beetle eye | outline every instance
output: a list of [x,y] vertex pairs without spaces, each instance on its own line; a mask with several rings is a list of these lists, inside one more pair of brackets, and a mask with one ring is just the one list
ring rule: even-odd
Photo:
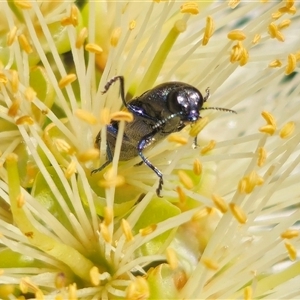
[[167,99],[167,106],[171,113],[176,113],[182,112],[182,96],[179,90],[175,91],[177,90],[170,92]]

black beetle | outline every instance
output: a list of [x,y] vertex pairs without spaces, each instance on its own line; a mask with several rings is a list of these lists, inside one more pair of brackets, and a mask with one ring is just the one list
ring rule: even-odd
[[[152,146],[170,134],[181,130],[188,124],[193,123],[200,118],[200,110],[205,109],[217,109],[236,113],[230,109],[212,107],[202,108],[203,104],[209,97],[209,88],[207,88],[205,97],[194,87],[186,83],[180,82],[169,82],[161,84],[133,99],[128,104],[125,99],[124,82],[124,76],[116,76],[107,82],[104,88],[103,94],[107,92],[112,84],[118,80],[120,81],[120,94],[123,104],[133,115],[133,121],[125,124],[124,132],[120,155],[120,160],[125,161],[140,155],[143,162],[156,173],[159,178],[159,184],[156,190],[157,195],[160,196],[160,192],[163,184],[163,173],[151,163],[143,154],[143,150]],[[92,171],[94,173],[103,170],[112,160],[118,131],[119,121],[112,121],[107,127],[107,134],[106,138],[107,148],[107,161],[99,168]],[[99,148],[101,139],[101,130],[97,136],[95,142],[95,147]]]

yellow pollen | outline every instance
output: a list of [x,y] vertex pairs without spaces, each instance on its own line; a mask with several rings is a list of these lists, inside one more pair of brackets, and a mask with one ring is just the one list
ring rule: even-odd
[[129,23],[129,30],[133,30],[136,26],[136,21],[135,20],[131,20]]
[[244,193],[248,194],[252,192],[256,185],[257,186],[262,185],[264,182],[263,178],[259,176],[258,175],[255,171],[252,171],[249,175],[244,177],[243,180],[245,181],[244,192]]
[[187,173],[181,170],[179,171],[178,172],[178,176],[181,183],[188,189],[192,189],[194,186],[194,184],[192,180],[187,174]]
[[285,39],[283,35],[279,30],[277,25],[273,22],[269,24],[268,29],[268,33],[269,33],[271,38],[275,38],[280,41],[283,42]]
[[243,210],[237,205],[233,203],[230,203],[229,205],[231,212],[235,218],[239,223],[244,224],[247,222],[247,216]]
[[202,166],[201,162],[197,159],[195,159],[193,165],[193,171],[195,175],[200,176],[202,172]]
[[65,140],[60,138],[56,138],[55,140],[54,138],[54,143],[57,148],[58,151],[62,153],[70,153],[72,149],[71,145]]
[[244,300],[251,300],[254,298],[252,297],[253,295],[252,287],[251,286],[247,286],[244,290]]
[[77,296],[77,287],[76,283],[71,284],[69,285],[67,291],[68,289],[68,299],[76,300],[78,299]]
[[217,262],[210,258],[202,258],[201,261],[206,268],[211,270],[216,271],[219,269],[219,266]]
[[126,300],[145,300],[149,299],[150,293],[148,284],[147,280],[143,277],[138,276],[138,277],[135,278],[135,281],[132,281],[129,285],[126,291]]
[[35,99],[37,94],[33,88],[31,87],[27,87],[25,91],[24,95],[27,101],[31,102]]
[[166,249],[166,255],[167,261],[171,269],[174,270],[178,268],[178,259],[176,253],[173,249],[169,247],[169,248]]
[[202,155],[203,155],[210,151],[214,149],[216,144],[216,141],[212,140],[211,140],[208,145],[202,148],[200,152],[201,154]]
[[285,40],[285,38],[283,34],[278,30],[276,34],[276,37],[278,41],[284,42]]
[[13,117],[15,117],[17,114],[20,107],[20,101],[21,100],[17,99],[13,101],[11,106],[9,107],[8,112],[8,116]]
[[243,48],[241,55],[240,62],[240,66],[242,66],[246,65],[247,61],[248,63],[249,58],[249,54],[247,50],[245,49],[247,48]]
[[295,14],[296,12],[296,8],[297,7],[293,6],[289,8],[287,7],[283,7],[279,8],[279,11],[283,13],[291,14]]
[[183,206],[186,204],[186,194],[184,192],[181,187],[177,186],[176,189],[176,193],[177,191],[179,199],[179,203],[182,207]]
[[176,32],[181,33],[185,31],[187,26],[187,24],[185,20],[178,20],[174,23],[173,30]]
[[289,19],[285,19],[287,20],[283,20],[278,26],[279,29],[283,29],[289,27],[291,23],[291,20]]
[[296,230],[289,229],[287,230],[282,233],[281,233],[280,237],[281,235],[281,238],[286,239],[291,239],[299,236],[299,232],[300,231]]
[[18,208],[24,207],[23,206],[25,203],[25,199],[23,194],[19,194],[17,198],[17,204]]
[[12,45],[16,38],[17,31],[17,27],[15,25],[9,32],[7,36],[7,45],[10,46]]
[[132,232],[131,227],[127,221],[128,220],[122,219],[121,223],[121,227],[124,234],[126,238],[126,241],[129,242],[133,240],[134,238]]
[[61,19],[61,25],[65,27],[65,26],[72,25],[72,21],[74,21],[69,17],[65,17]]
[[235,41],[237,40],[238,41],[242,41],[246,39],[246,37],[245,33],[241,30],[234,30],[230,31],[227,35],[228,39]]
[[207,216],[210,212],[208,208],[203,208],[205,209],[202,209],[198,211],[195,213],[194,214],[191,218],[192,223],[193,222],[196,222],[202,219]]
[[72,160],[68,166],[64,173],[66,178],[68,179],[72,177],[72,174],[73,176],[76,172],[77,171],[76,166],[76,162]]
[[247,51],[244,47],[241,41],[238,41],[237,44],[232,47],[231,51],[230,62],[233,63],[237,61],[240,61],[243,57],[243,60],[247,59],[248,53],[247,55]]
[[271,63],[270,61],[269,67],[274,68],[281,67],[282,66],[282,62],[278,59],[273,60]]
[[107,227],[110,223],[111,225],[111,223],[113,219],[113,211],[112,209],[108,207],[104,207],[104,222]]
[[85,49],[86,51],[97,54],[101,54],[103,51],[103,50],[99,45],[92,43],[88,43],[87,45],[86,43]]
[[90,275],[89,273],[91,282],[94,286],[98,286],[100,283],[99,273],[99,269],[95,266],[93,266],[90,270]]
[[286,7],[289,9],[293,7],[294,6],[294,2],[296,1],[292,0],[286,0]]
[[270,33],[271,38],[275,38],[276,36],[277,27],[275,23],[271,22],[273,23],[269,24],[268,29],[269,35]]
[[86,27],[85,27],[83,28],[82,28],[78,34],[75,45],[77,49],[80,49],[83,45],[85,40],[88,36],[88,31]]
[[6,75],[2,73],[0,73],[0,83],[4,83],[4,84],[8,82]]
[[100,117],[100,124],[105,125],[109,125],[110,123],[110,110],[106,107],[105,107],[101,110]]
[[295,127],[295,123],[291,121],[291,122],[286,123],[282,128],[279,133],[279,136],[283,139],[285,139],[289,137],[294,133]]
[[287,242],[285,242],[285,246],[288,252],[290,259],[290,260],[295,261],[297,257],[297,250],[291,243]]
[[256,45],[257,43],[258,45],[259,40],[260,42],[261,36],[260,34],[255,34],[255,35],[252,41],[252,44]]
[[206,19],[206,24],[203,38],[202,43],[203,46],[206,45],[213,34],[214,32],[215,26],[213,18],[210,16],[209,15]]
[[219,209],[223,214],[226,213],[228,210],[228,206],[225,200],[221,197],[215,194],[212,194],[212,199],[214,203],[218,210]]
[[88,150],[81,153],[77,156],[78,160],[83,163],[97,159],[98,159],[100,154],[98,149],[92,148],[90,149],[88,149]]
[[271,135],[273,135],[275,133],[276,129],[277,128],[272,125],[266,125],[259,128],[260,133],[261,132],[264,133]]
[[32,53],[33,51],[33,50],[28,40],[24,34],[22,34],[18,36],[18,39],[22,49],[28,54]]
[[262,117],[266,120],[267,124],[274,126],[276,129],[276,122],[275,118],[270,112],[266,111],[262,111],[261,116],[262,114]]
[[288,55],[288,62],[285,70],[285,74],[288,75],[290,74],[295,70],[296,66],[297,58],[296,60],[296,55],[291,53],[291,54]]
[[87,111],[81,109],[77,109],[75,112],[75,115],[80,119],[89,124],[93,125],[97,123],[97,120],[95,116],[91,113]]
[[113,113],[112,113],[110,117],[113,120],[117,121],[121,121],[132,122],[133,120],[133,114],[129,112],[123,111],[118,111]]
[[250,193],[254,188],[256,184],[257,180],[257,176],[258,177],[256,172],[254,171],[253,171],[249,174],[250,175],[246,177],[247,179],[247,184],[248,186],[246,188],[246,193]]
[[120,175],[116,175],[118,176],[108,178],[103,180],[100,180],[98,184],[102,187],[107,188],[113,187],[117,187],[123,185],[125,182],[125,178],[122,176]]
[[73,4],[71,8],[70,19],[71,19],[71,23],[75,28],[78,24],[78,19],[79,11],[76,5]]
[[112,242],[111,241],[111,234],[110,236],[109,231],[107,227],[103,222],[102,224],[101,222],[100,227],[101,234],[104,240],[108,243]]
[[273,13],[272,13],[271,17],[272,15],[272,19],[276,20],[280,18],[282,16],[282,12],[278,11]]
[[11,82],[10,80],[12,91],[13,93],[17,93],[18,92],[19,84],[18,72],[15,70],[11,70]]
[[64,77],[59,81],[59,85],[60,89],[62,89],[73,82],[77,79],[77,76],[74,74],[68,74],[68,75]]
[[171,142],[177,143],[181,145],[185,145],[189,142],[188,141],[187,139],[183,137],[178,134],[174,133],[170,134],[168,137],[168,141]]
[[191,128],[189,132],[189,135],[192,137],[196,137],[204,128],[208,123],[209,120],[208,117],[203,117],[205,118],[200,118],[198,121],[193,124],[192,124]]
[[110,43],[112,47],[116,47],[119,41],[121,34],[121,28],[119,27],[117,28],[115,28],[112,33],[110,41]]
[[19,118],[16,121],[16,125],[25,125],[25,124],[29,125],[33,125],[34,123],[34,121],[32,117],[28,116],[23,116]]
[[229,0],[228,2],[228,6],[233,9],[236,7],[237,7],[237,6],[240,2],[240,0]]
[[157,229],[157,224],[153,224],[151,225],[150,225],[146,227],[139,230],[139,233],[142,235],[140,236],[145,236],[150,234],[155,231],[156,227]]
[[28,9],[32,8],[32,7],[31,3],[27,0],[14,0],[15,5],[20,8],[23,9]]
[[258,158],[257,165],[260,167],[264,165],[267,157],[267,152],[265,148],[264,147],[260,147],[258,150]]
[[199,8],[197,2],[191,2],[193,1],[185,3],[182,6],[181,4],[180,11],[182,13],[189,13],[195,15],[199,13]]

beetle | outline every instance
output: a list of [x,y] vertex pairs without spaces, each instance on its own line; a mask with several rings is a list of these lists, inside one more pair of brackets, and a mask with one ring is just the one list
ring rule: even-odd
[[[119,80],[120,84],[120,94],[122,102],[126,109],[133,114],[133,121],[125,124],[125,126],[120,154],[120,160],[125,161],[133,158],[139,156],[144,164],[154,171],[159,178],[159,183],[156,190],[157,196],[161,197],[160,194],[163,184],[163,173],[148,160],[144,155],[144,150],[149,148],[172,133],[181,131],[186,125],[195,123],[200,117],[200,110],[207,109],[216,109],[236,113],[235,111],[229,109],[216,107],[201,107],[208,99],[210,95],[209,88],[206,89],[206,95],[203,97],[199,90],[191,85],[181,82],[169,82],[163,83],[145,92],[141,95],[133,99],[128,103],[125,98],[124,83],[124,76],[115,76],[107,82],[102,93],[103,94],[107,92],[112,84]],[[99,168],[92,171],[92,174],[102,170],[112,161],[119,125],[119,121],[112,121],[107,127],[106,144],[106,151],[107,161]],[[96,137],[95,142],[95,147],[99,149],[101,140],[101,130]],[[197,145],[197,136],[194,142]]]

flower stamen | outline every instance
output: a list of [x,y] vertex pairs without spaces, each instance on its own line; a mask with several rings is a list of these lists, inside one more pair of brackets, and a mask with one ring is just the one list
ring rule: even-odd
[[290,260],[295,261],[297,257],[297,250],[291,243],[287,242],[285,242],[285,246],[288,252],[290,259]]
[[212,271],[216,271],[220,268],[219,267],[218,263],[214,260],[210,258],[205,257],[207,258],[202,258],[201,261],[207,269],[214,270]]
[[216,141],[212,140],[211,140],[208,145],[203,147],[200,152],[201,154],[202,155],[203,155],[214,149],[216,144]]
[[76,74],[68,74],[68,75],[64,77],[60,80],[58,84],[59,84],[60,89],[62,89],[76,80],[77,78]]
[[291,121],[291,122],[286,123],[282,128],[279,133],[279,136],[283,139],[285,139],[289,137],[294,133],[295,129],[295,123]]
[[247,216],[245,212],[237,205],[233,203],[230,203],[229,206],[232,214],[235,218],[240,224],[245,224],[247,221]]
[[282,233],[281,233],[280,237],[281,235],[281,238],[286,239],[291,239],[299,236],[299,232],[300,231],[296,230],[289,229],[287,230]]
[[214,203],[218,210],[220,210],[223,214],[227,212],[228,210],[228,206],[225,200],[221,197],[215,194],[212,194],[212,199]]

